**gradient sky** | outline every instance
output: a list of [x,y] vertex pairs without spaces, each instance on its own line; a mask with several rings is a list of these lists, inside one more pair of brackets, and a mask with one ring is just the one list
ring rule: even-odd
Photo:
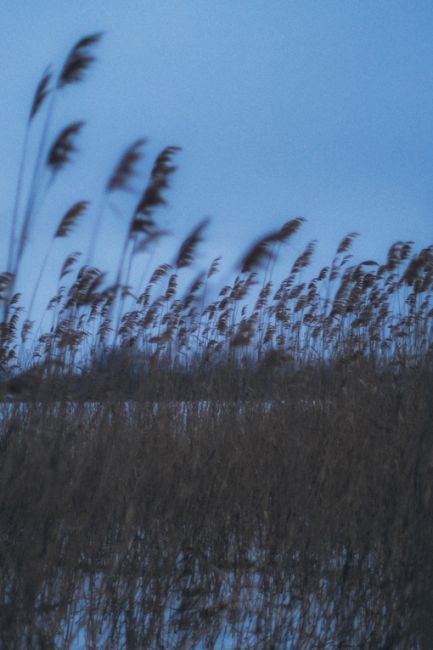
[[[183,148],[169,196],[170,208],[157,214],[159,222],[175,234],[156,261],[169,261],[181,238],[204,216],[210,215],[209,240],[203,251],[203,262],[222,252],[229,267],[256,236],[298,215],[309,220],[287,252],[287,268],[309,239],[319,239],[318,261],[329,262],[340,239],[351,230],[362,233],[354,248],[360,260],[366,257],[382,260],[390,243],[398,239],[412,239],[421,247],[433,241],[433,5],[432,1],[367,0],[247,0],[73,0],[2,0],[0,7],[0,51],[2,90],[0,109],[2,172],[0,176],[1,219],[7,225],[12,205],[26,118],[36,84],[48,62],[59,65],[75,40],[86,34],[103,29],[107,34],[98,49],[98,61],[83,84],[68,88],[58,103],[53,137],[61,126],[73,119],[88,120],[76,165],[65,170],[42,209],[38,230],[32,234],[23,280],[31,284],[48,235],[73,200],[90,199],[97,205],[106,179],[125,147],[138,136],[147,137],[145,172],[164,145],[178,145]],[[97,261],[104,267],[111,265],[128,220],[111,211],[106,214]],[[69,251],[84,249],[91,223],[58,249],[59,258]],[[115,196],[116,207],[126,215],[137,197]],[[60,261],[55,258],[46,273],[56,275]],[[136,180],[137,192],[143,188],[144,180]],[[0,252],[4,259],[4,240]]]

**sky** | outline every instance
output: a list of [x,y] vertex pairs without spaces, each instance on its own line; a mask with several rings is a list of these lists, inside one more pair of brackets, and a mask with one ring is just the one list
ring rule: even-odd
[[[79,198],[92,200],[92,210],[75,235],[58,246],[47,268],[45,281],[55,278],[65,253],[85,249],[106,181],[126,146],[142,135],[147,139],[142,177],[135,180],[136,195],[115,195],[105,214],[95,260],[103,269],[115,266],[129,217],[155,156],[168,144],[182,147],[169,196],[169,207],[157,213],[158,223],[174,233],[157,254],[154,262],[170,262],[181,240],[196,223],[208,215],[212,220],[198,266],[221,254],[230,270],[251,241],[294,217],[303,216],[308,222],[283,253],[282,264],[288,267],[310,239],[318,239],[317,263],[329,263],[341,238],[352,230],[361,233],[354,248],[358,259],[383,259],[391,242],[412,239],[419,248],[433,242],[433,2],[429,1],[371,0],[217,0],[41,0],[2,0],[0,4],[0,51],[2,91],[0,110],[2,173],[0,177],[0,211],[3,233],[0,255],[3,262],[27,117],[36,84],[48,63],[58,68],[73,44],[83,35],[103,30],[106,34],[97,49],[98,60],[82,84],[67,88],[56,105],[51,137],[71,120],[86,120],[76,161],[59,176],[39,210],[37,225],[31,235],[21,279],[25,289],[31,286],[53,230],[68,207]],[[34,153],[41,122],[39,115],[31,141]]]

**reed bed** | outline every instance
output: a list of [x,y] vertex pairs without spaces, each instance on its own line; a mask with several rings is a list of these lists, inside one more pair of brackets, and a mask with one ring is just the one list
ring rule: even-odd
[[[15,203],[6,270],[0,276],[3,315],[0,334],[0,408],[0,647],[13,650],[48,649],[233,648],[286,649],[353,648],[431,650],[433,644],[432,496],[433,492],[433,347],[432,326],[433,246],[416,251],[411,242],[394,242],[385,260],[355,261],[351,251],[356,232],[344,237],[327,267],[312,273],[313,241],[290,263],[288,276],[279,279],[278,255],[302,230],[303,218],[296,217],[258,239],[241,255],[232,281],[217,289],[220,257],[197,272],[196,252],[206,235],[207,219],[191,229],[171,262],[160,261],[133,284],[144,259],[154,259],[158,244],[167,234],[157,221],[158,211],[164,206],[179,148],[169,145],[157,156],[129,222],[116,269],[109,275],[91,264],[111,194],[128,191],[139,170],[146,141],[140,138],[127,147],[107,181],[87,252],[69,254],[59,272],[58,288],[41,320],[32,320],[48,258],[58,239],[70,238],[91,203],[79,197],[53,228],[53,235],[30,296],[21,297],[19,272],[48,187],[78,152],[77,140],[84,124],[77,119],[51,138],[52,119],[65,87],[84,81],[94,60],[101,33],[79,39],[55,75],[51,69],[42,75],[31,107]],[[42,120],[40,141],[31,167],[28,137],[35,120]],[[22,195],[25,168],[31,169],[28,194]]]

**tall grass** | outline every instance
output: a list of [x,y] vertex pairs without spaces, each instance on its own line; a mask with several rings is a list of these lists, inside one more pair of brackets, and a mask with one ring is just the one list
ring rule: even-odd
[[[355,262],[351,252],[355,232],[344,237],[329,265],[312,275],[313,242],[292,263],[288,276],[274,283],[276,256],[302,228],[303,218],[295,218],[255,241],[239,258],[237,275],[217,292],[218,257],[186,286],[208,223],[202,220],[185,238],[171,262],[160,260],[132,287],[135,266],[168,234],[157,222],[158,211],[165,203],[178,147],[168,146],[157,158],[132,215],[112,278],[91,264],[110,193],[126,191],[138,171],[145,143],[141,138],[128,147],[107,181],[84,266],[79,267],[80,252],[70,252],[59,273],[59,289],[50,301],[41,324],[50,321],[46,332],[31,320],[35,299],[55,240],[69,237],[89,203],[79,196],[56,225],[25,314],[19,293],[19,272],[38,213],[55,176],[72,160],[82,122],[72,122],[49,142],[52,117],[64,86],[80,82],[95,58],[94,50],[102,35],[95,34],[78,41],[57,73],[46,71],[37,88],[30,113],[29,128],[36,117],[46,119],[34,162],[25,144],[17,188],[7,268],[0,276],[3,317],[1,325],[0,480],[0,646],[9,649],[84,648],[372,648],[433,648],[432,479],[433,475],[432,330],[433,246],[415,252],[411,242],[394,242],[385,260]],[[28,196],[22,196],[24,170],[32,169]]]

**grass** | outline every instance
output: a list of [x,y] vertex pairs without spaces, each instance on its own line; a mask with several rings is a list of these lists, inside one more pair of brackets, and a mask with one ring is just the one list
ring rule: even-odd
[[[1,328],[0,477],[0,647],[11,649],[84,648],[295,648],[431,649],[433,645],[432,549],[433,406],[432,323],[433,247],[415,251],[409,241],[392,244],[386,260],[355,263],[350,250],[356,233],[344,237],[328,267],[310,277],[313,242],[293,262],[289,275],[273,286],[277,253],[303,226],[299,217],[258,239],[240,257],[237,276],[216,294],[211,285],[218,278],[219,258],[198,273],[185,291],[208,222],[202,221],[187,235],[171,265],[161,260],[135,287],[130,285],[137,264],[154,257],[157,244],[167,234],[157,223],[158,210],[164,205],[178,147],[166,147],[157,158],[131,218],[112,285],[101,270],[90,266],[110,194],[127,190],[138,170],[145,142],[140,139],[127,148],[107,182],[85,265],[78,267],[79,253],[70,253],[60,272],[58,293],[51,299],[43,322],[51,321],[45,332],[32,322],[31,311],[46,267],[43,261],[27,314],[21,304],[18,273],[27,250],[28,237],[37,227],[37,211],[53,179],[71,161],[82,122],[68,124],[49,145],[51,118],[63,87],[82,81],[93,61],[100,34],[79,40],[57,73],[46,72],[37,88],[28,120],[46,119],[33,168],[25,145],[21,170],[32,169],[28,196],[22,196],[23,178],[20,173],[7,269],[0,277],[3,311]],[[89,203],[79,198],[54,227],[48,257],[58,238],[68,238]]]

